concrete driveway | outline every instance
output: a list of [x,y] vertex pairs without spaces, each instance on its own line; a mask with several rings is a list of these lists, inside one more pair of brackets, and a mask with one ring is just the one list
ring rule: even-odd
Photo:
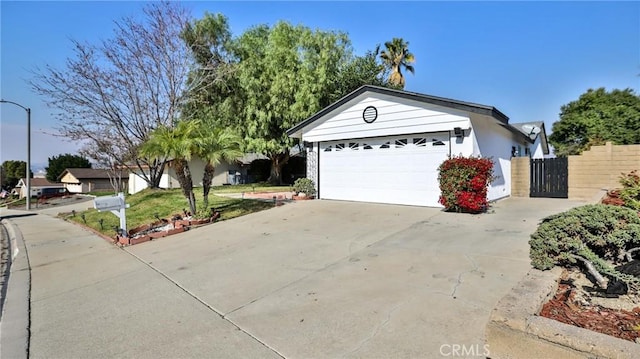
[[485,357],[484,328],[494,304],[530,269],[527,241],[542,217],[580,204],[563,200],[514,198],[498,202],[489,214],[475,215],[444,213],[438,209],[330,201],[312,201],[298,202],[268,211],[188,232],[179,236],[131,247],[126,249],[180,286],[224,317],[284,357],[293,358],[379,357],[427,358],[451,355],[457,346],[473,347],[474,354]]
[[[31,267],[30,357],[182,357],[393,358],[484,357],[491,353],[484,345],[484,329],[494,304],[530,269],[527,241],[542,217],[582,204],[566,200],[513,198],[497,202],[488,214],[474,215],[447,213],[431,208],[328,201],[301,201],[120,250],[79,227],[51,217],[51,209],[41,211],[38,216],[23,217],[7,212],[3,216],[22,232],[28,258],[13,265]],[[11,353],[9,345],[17,321],[5,314],[2,321],[2,354]],[[11,280],[7,305],[13,296]],[[77,210],[88,204],[76,203]]]

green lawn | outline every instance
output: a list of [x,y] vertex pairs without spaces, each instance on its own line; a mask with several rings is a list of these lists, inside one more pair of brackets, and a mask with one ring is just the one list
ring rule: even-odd
[[[188,203],[180,189],[172,189],[168,190],[160,189],[147,189],[133,195],[126,196],[126,202],[131,206],[126,210],[127,216],[127,225],[128,229],[156,221],[156,216],[160,218],[168,218],[176,214],[182,214],[184,210],[189,208]],[[213,207],[222,214],[219,220],[225,220],[274,207],[272,203],[256,200],[230,198],[209,194],[209,207]],[[72,213],[64,213],[59,215],[69,220],[84,224],[108,236],[115,235],[114,227],[119,227],[119,218],[110,212],[99,212],[93,208],[82,212]],[[195,188],[194,190],[199,211],[202,207],[202,188]]]

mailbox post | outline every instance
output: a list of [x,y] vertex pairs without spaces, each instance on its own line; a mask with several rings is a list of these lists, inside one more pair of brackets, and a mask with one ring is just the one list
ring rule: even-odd
[[123,236],[128,236],[127,228],[126,223],[126,214],[125,209],[130,207],[128,203],[126,205],[124,195],[121,191],[116,196],[104,197],[98,197],[94,199],[94,208],[101,212],[106,211],[110,211],[120,219],[120,229]]

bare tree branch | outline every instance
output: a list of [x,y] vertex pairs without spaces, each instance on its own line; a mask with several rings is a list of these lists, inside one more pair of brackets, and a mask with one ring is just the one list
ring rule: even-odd
[[166,161],[138,158],[138,147],[147,140],[151,131],[161,125],[172,127],[179,118],[188,93],[194,87],[209,82],[188,76],[194,65],[189,49],[180,36],[190,18],[186,11],[176,2],[150,3],[144,10],[145,17],[142,21],[132,18],[125,18],[115,22],[114,37],[97,44],[90,44],[72,40],[74,56],[67,59],[65,66],[60,69],[47,65],[34,71],[34,77],[30,83],[35,92],[45,97],[48,105],[56,111],[55,116],[59,121],[58,132],[71,140],[80,140],[86,143],[83,152],[91,159],[100,162],[114,163],[140,174],[151,187],[157,187]]
[[573,258],[582,262],[585,266],[587,270],[594,278],[596,282],[600,288],[605,289],[607,288],[607,282],[605,278],[599,273],[595,267],[592,262],[583,257],[573,254],[569,254],[569,256]]

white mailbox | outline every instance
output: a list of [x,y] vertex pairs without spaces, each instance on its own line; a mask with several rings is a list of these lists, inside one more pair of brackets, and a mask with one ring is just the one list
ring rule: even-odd
[[110,197],[98,197],[94,199],[94,208],[100,211],[105,211],[118,210],[125,207],[124,199],[118,196],[114,196]]
[[104,211],[110,211],[120,219],[120,229],[119,233],[125,236],[127,235],[126,216],[126,208],[129,208],[129,205],[125,203],[125,199],[124,195],[121,191],[117,196],[105,197],[98,197],[94,199],[94,208],[101,212]]

